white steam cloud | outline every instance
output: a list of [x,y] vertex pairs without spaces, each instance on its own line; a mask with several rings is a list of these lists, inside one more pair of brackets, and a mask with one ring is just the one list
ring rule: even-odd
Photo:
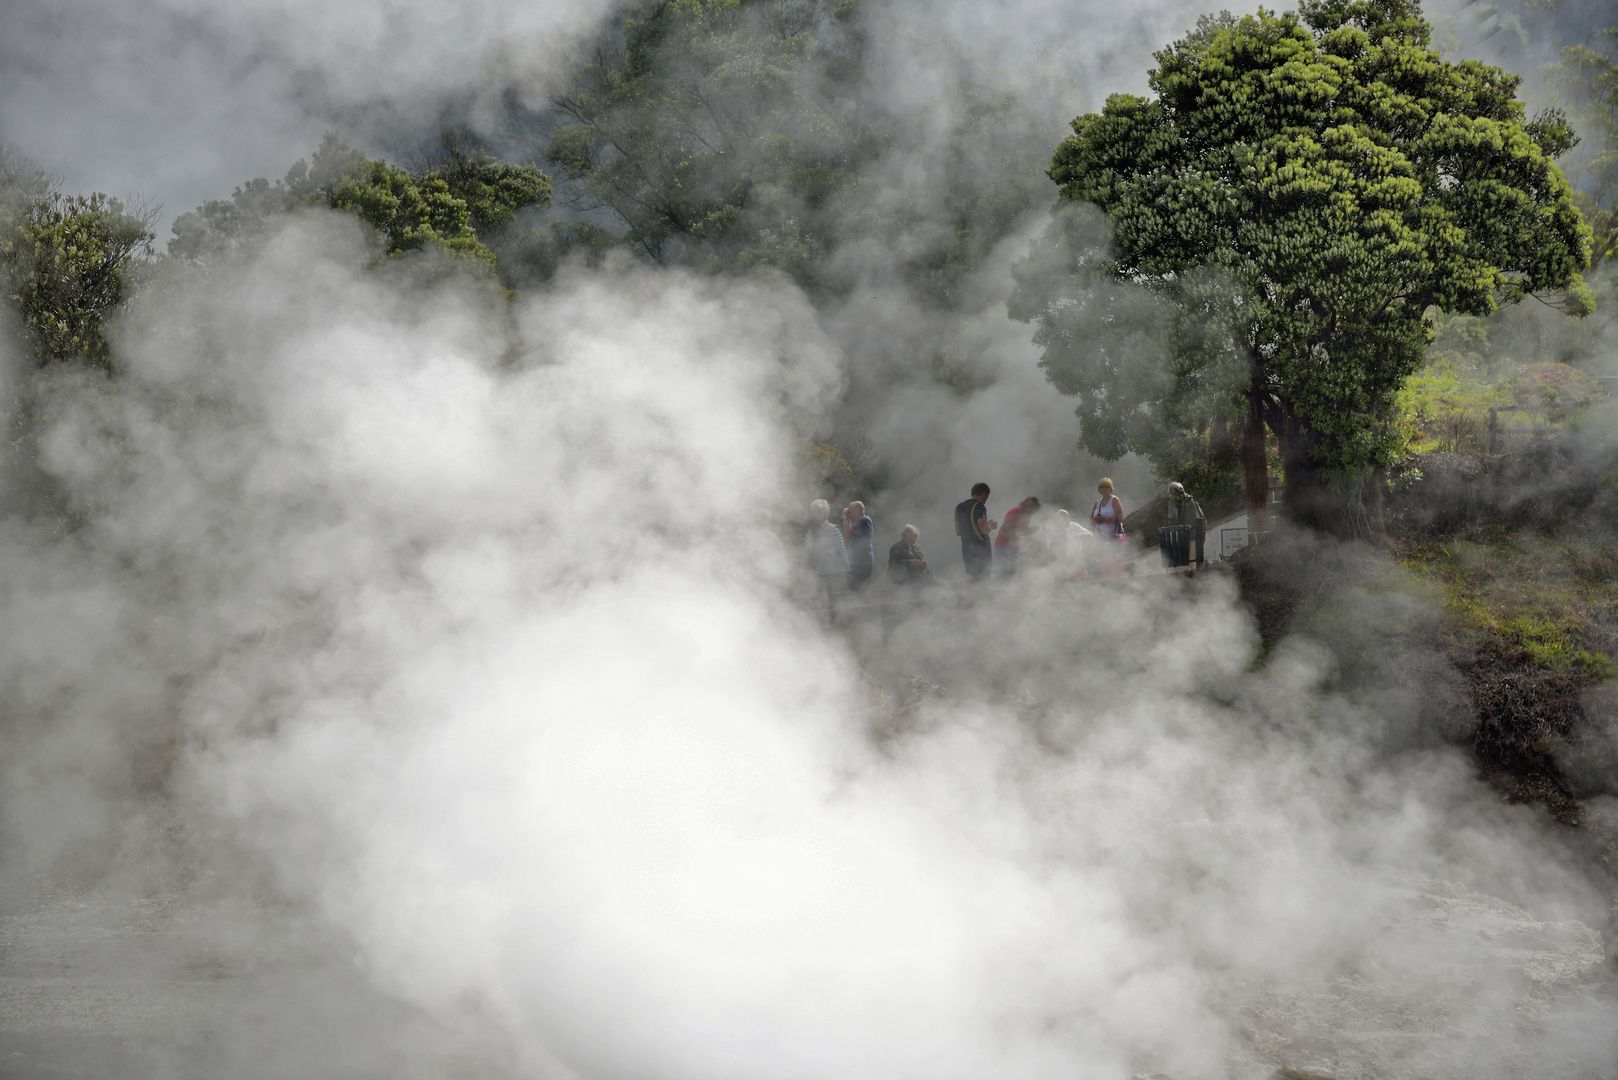
[[[38,472],[13,458],[0,525],[0,882],[7,907],[0,996],[0,1074],[50,1075],[62,1046],[86,1044],[91,1075],[747,1078],[1262,1076],[1283,1060],[1359,1077],[1613,1076],[1613,1002],[1594,993],[1607,898],[1528,808],[1500,806],[1434,736],[1463,704],[1443,698],[1442,661],[1396,639],[1378,687],[1347,694],[1335,678],[1349,651],[1292,643],[1256,672],[1253,622],[1227,587],[1185,593],[1160,581],[866,616],[836,633],[739,565],[730,522],[799,501],[803,441],[859,385],[854,413],[897,466],[880,529],[915,518],[935,565],[950,563],[948,504],[974,479],[1043,494],[1072,474],[1070,409],[1040,381],[1025,329],[1002,316],[1011,239],[967,286],[957,330],[998,379],[975,394],[869,376],[931,317],[885,275],[889,254],[848,247],[870,284],[825,314],[783,281],[721,281],[612,265],[506,307],[469,286],[424,292],[371,270],[355,223],[320,215],[294,222],[250,263],[201,286],[151,290],[120,327],[117,383],[66,372],[9,374],[37,430]],[[181,211],[255,174],[277,175],[333,122],[397,131],[518,92],[543,102],[563,51],[606,4],[72,3],[0,13],[0,131],[80,186],[145,191]],[[892,110],[928,133],[890,171],[897,197],[922,207],[940,185],[962,84],[1021,93],[1053,128],[1112,89],[1138,89],[1149,51],[1186,28],[1203,5],[892,4],[875,40]],[[86,994],[56,975],[64,893],[158,914],[113,918],[109,940],[145,927],[138,979]],[[1421,609],[1397,590],[1345,594],[1342,618],[1378,641]],[[125,978],[129,956],[97,954],[95,973]]]
[[[800,435],[839,390],[838,358],[804,299],[785,283],[721,283],[615,267],[522,303],[509,327],[473,291],[420,294],[367,271],[356,227],[319,216],[293,224],[254,263],[127,323],[119,383],[45,379],[35,387],[44,483],[76,530],[58,537],[13,515],[4,552],[5,817],[28,842],[12,850],[13,874],[60,872],[88,842],[110,863],[147,869],[116,888],[166,894],[224,924],[226,976],[262,947],[297,971],[300,941],[346,940],[377,998],[407,1002],[490,1075],[693,1077],[1245,1076],[1290,1053],[1386,1075],[1502,1075],[1554,1049],[1559,1076],[1595,1075],[1612,1060],[1612,1006],[1567,990],[1600,960],[1601,898],[1522,810],[1493,808],[1448,751],[1382,751],[1422,740],[1420,713],[1382,715],[1327,690],[1329,655],[1300,645],[1252,675],[1252,624],[1225,589],[1099,588],[1074,598],[1014,593],[885,621],[884,647],[836,636],[735,563],[722,521],[791,496]],[[942,679],[899,715],[874,705],[859,664]],[[120,763],[154,753],[173,763],[158,803]],[[258,1045],[295,1045],[299,1030],[271,1009],[247,1025]],[[318,1011],[348,1000],[340,979],[310,976],[298,991]],[[303,1063],[301,1075],[363,1075],[363,1066],[336,1057]],[[202,881],[160,867],[165,820],[173,861],[211,867]],[[171,1072],[191,1076],[202,1059],[169,1045]],[[314,921],[281,931],[284,904]]]

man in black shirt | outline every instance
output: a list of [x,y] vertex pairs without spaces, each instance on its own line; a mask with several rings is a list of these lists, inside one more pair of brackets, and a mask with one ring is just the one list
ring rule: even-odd
[[980,482],[973,485],[970,498],[957,505],[955,512],[955,526],[957,535],[961,538],[963,560],[968,578],[972,580],[981,580],[987,575],[992,561],[991,534],[998,528],[998,521],[988,518],[985,505],[990,489],[988,484]]

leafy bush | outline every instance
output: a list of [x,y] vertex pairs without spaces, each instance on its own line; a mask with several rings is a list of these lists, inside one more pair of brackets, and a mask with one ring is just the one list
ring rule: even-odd
[[427,249],[479,265],[492,277],[502,269],[491,242],[506,241],[520,210],[550,205],[551,180],[533,165],[512,165],[487,155],[462,131],[445,132],[440,158],[426,169],[410,170],[383,160],[370,160],[334,132],[328,132],[309,162],[300,160],[274,185],[259,177],[236,189],[230,200],[213,200],[175,220],[168,254],[204,268],[223,260],[264,233],[274,219],[302,206],[320,206],[355,213],[375,230],[385,258]]
[[141,257],[151,255],[153,211],[143,206],[129,207],[107,194],[65,195],[57,190],[57,182],[13,150],[0,147],[0,281],[17,312],[26,350],[40,366],[81,358],[106,369],[112,365],[104,327],[107,317],[125,302],[128,272]]
[[1477,453],[1487,451],[1489,408],[1507,403],[1509,396],[1505,387],[1470,377],[1452,367],[1443,366],[1428,369],[1407,379],[1397,398],[1397,409],[1411,452]]
[[1491,410],[1505,410],[1495,416],[1497,426],[1520,428],[1525,420],[1538,434],[1549,435],[1577,417],[1581,410],[1607,395],[1593,377],[1568,365],[1554,362],[1521,367],[1493,380],[1478,376],[1476,366],[1469,370],[1441,361],[1408,378],[1397,396],[1398,419],[1411,452],[1485,453],[1491,450]]

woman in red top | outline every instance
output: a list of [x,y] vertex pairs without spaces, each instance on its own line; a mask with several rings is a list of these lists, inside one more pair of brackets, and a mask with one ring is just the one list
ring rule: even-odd
[[994,546],[995,560],[1001,577],[1010,577],[1016,574],[1021,537],[1029,530],[1040,507],[1040,500],[1031,495],[1026,497],[1004,515]]

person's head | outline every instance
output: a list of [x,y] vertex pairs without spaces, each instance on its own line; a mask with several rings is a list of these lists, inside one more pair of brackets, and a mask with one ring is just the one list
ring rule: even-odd
[[847,509],[848,516],[856,519],[865,516],[866,511],[864,503],[856,499],[850,503]]
[[1187,497],[1187,493],[1180,482],[1171,482],[1168,486],[1168,493],[1173,500],[1178,501],[1182,501]]
[[1065,509],[1059,509],[1056,514],[1058,526],[1066,527],[1070,522],[1070,513]]
[[1023,517],[1031,517],[1039,511],[1041,505],[1039,500],[1036,496],[1030,495],[1024,498],[1018,503],[1018,507]]
[[983,482],[978,482],[973,485],[971,489],[971,497],[980,501],[986,500],[990,493],[990,488],[988,484]]
[[830,507],[828,501],[823,499],[818,499],[811,502],[809,509],[812,523],[825,523],[828,519]]
[[773,516],[770,510],[761,508],[750,511],[748,520],[752,527],[759,529],[767,529],[771,527],[773,520]]
[[919,530],[913,525],[907,524],[902,528],[900,538],[903,543],[908,546],[913,546],[919,539]]
[[1099,494],[1104,498],[1110,497],[1113,493],[1113,484],[1110,478],[1104,476],[1100,481],[1097,489]]

